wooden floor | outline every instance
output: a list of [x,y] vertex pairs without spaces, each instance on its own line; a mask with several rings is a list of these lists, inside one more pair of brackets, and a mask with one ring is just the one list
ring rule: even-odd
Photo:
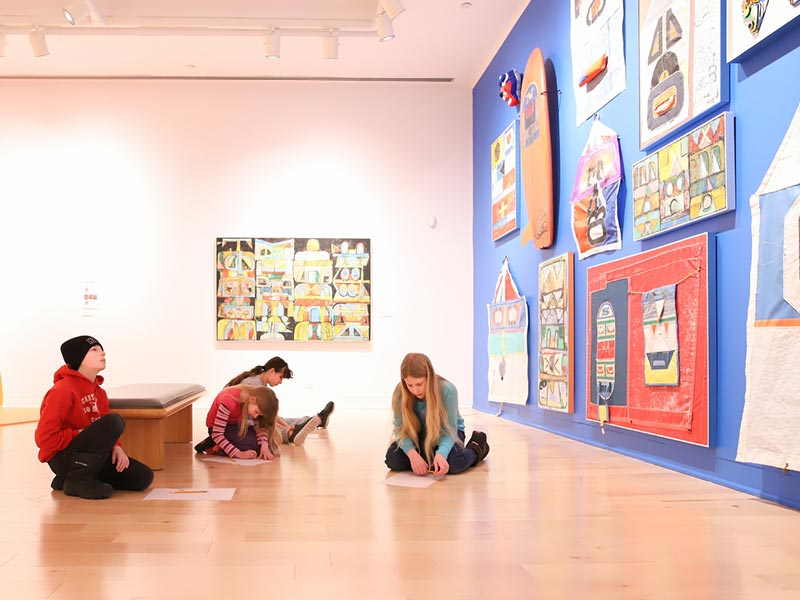
[[[486,430],[492,450],[484,465],[421,490],[385,486],[382,459],[389,432],[387,411],[339,411],[332,416],[330,430],[309,436],[304,448],[284,447],[283,456],[273,464],[245,467],[200,462],[189,444],[169,445],[164,471],[157,472],[154,487],[236,487],[233,502],[143,502],[145,494],[116,492],[111,500],[89,502],[49,491],[50,470],[36,461],[32,424],[0,427],[0,598],[118,600],[152,598],[205,600],[242,598],[427,600],[636,599],[800,599],[800,514],[728,489],[481,413],[467,415],[468,431],[475,425]],[[195,411],[194,431],[201,435],[203,411]]]

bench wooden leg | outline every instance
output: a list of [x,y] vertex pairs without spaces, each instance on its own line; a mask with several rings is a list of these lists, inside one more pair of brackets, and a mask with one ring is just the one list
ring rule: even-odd
[[169,443],[178,442],[188,442],[192,441],[192,407],[191,404],[166,418],[165,429],[165,441]]
[[124,449],[129,456],[142,462],[154,470],[163,470],[164,460],[165,419],[127,419],[126,426],[120,441]]

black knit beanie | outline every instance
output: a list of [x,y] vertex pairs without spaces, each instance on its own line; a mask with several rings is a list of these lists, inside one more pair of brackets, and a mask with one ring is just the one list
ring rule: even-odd
[[86,335],[82,335],[70,339],[64,342],[61,346],[61,353],[64,359],[65,363],[73,369],[78,370],[85,356],[93,346],[99,346],[103,349],[102,344],[94,338]]

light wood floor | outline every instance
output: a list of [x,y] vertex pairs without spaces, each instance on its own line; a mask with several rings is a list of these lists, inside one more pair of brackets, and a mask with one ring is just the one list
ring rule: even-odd
[[[0,598],[29,599],[262,599],[497,599],[793,599],[800,599],[800,514],[735,491],[484,414],[467,414],[467,426],[486,429],[492,449],[485,464],[464,474],[450,477],[424,490],[385,486],[382,459],[389,432],[388,412],[339,410],[333,414],[330,430],[309,437],[304,448],[286,447],[278,462],[251,468],[200,462],[188,444],[169,446],[164,470],[157,473],[154,487],[235,487],[237,491],[231,502],[144,502],[145,493],[117,493],[108,501],[73,499],[49,490],[50,470],[36,461],[32,424],[0,427]],[[194,411],[197,436],[203,431],[201,410]]]

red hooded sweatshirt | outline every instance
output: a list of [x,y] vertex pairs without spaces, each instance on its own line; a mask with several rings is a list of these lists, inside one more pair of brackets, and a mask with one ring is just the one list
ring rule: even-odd
[[40,411],[40,418],[35,433],[35,441],[39,449],[38,458],[40,462],[48,462],[58,452],[66,448],[80,431],[101,417],[109,413],[109,402],[106,393],[100,386],[104,380],[99,374],[93,382],[87,379],[84,375],[65,364],[54,373],[54,386],[45,394]]

